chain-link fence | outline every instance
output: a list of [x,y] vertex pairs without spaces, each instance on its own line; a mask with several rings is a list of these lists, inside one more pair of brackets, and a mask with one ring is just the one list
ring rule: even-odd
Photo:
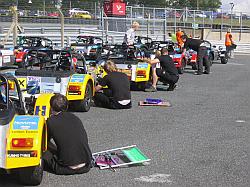
[[[250,13],[236,12],[232,10],[230,11],[225,11],[221,10],[216,12],[212,11],[193,10],[186,8],[181,9],[165,8],[135,7],[127,6],[126,17],[106,17],[100,4],[94,2],[77,4],[75,0],[66,5],[65,4],[61,7],[64,17],[64,24],[69,25],[78,25],[79,27],[91,28],[95,28],[101,31],[104,39],[109,37],[108,32],[119,32],[119,34],[124,33],[131,25],[133,21],[138,21],[140,24],[140,30],[138,31],[138,35],[147,36],[159,40],[168,39],[168,33],[175,33],[178,28],[182,28],[187,34],[196,37],[213,40],[224,40],[224,34],[230,27],[235,36],[235,40],[242,41],[240,40],[250,41],[249,32],[250,34]],[[48,27],[55,26],[59,27],[61,22],[59,13],[52,2],[47,0],[42,0],[39,6],[34,7],[30,4],[17,4],[19,19],[18,20],[21,25],[25,24],[29,27],[41,27],[41,34],[45,34],[44,30]],[[7,5],[0,5],[0,20],[1,24],[0,29],[0,33],[4,34],[3,23],[12,22],[13,18],[9,10]],[[77,14],[71,14],[70,11],[75,9],[85,11],[85,13]]]

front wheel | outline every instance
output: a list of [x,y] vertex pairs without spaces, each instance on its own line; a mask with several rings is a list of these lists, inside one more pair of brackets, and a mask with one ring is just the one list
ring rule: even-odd
[[86,87],[85,94],[85,95],[84,99],[79,101],[80,102],[77,102],[75,106],[78,106],[78,110],[81,112],[87,112],[91,109],[90,108],[92,97],[92,88],[89,82]]
[[19,179],[22,184],[25,185],[31,185],[35,186],[40,184],[42,182],[43,174],[43,169],[42,158],[41,161],[39,165],[37,166],[29,167],[25,168],[21,168],[18,172]]
[[221,63],[223,64],[227,64],[228,60],[228,58],[226,57],[221,57]]

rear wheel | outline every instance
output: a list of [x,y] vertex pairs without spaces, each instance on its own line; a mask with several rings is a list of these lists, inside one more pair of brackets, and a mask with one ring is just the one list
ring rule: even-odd
[[85,94],[85,95],[84,99],[78,102],[77,101],[75,106],[77,107],[78,105],[78,110],[81,112],[87,112],[91,109],[90,108],[92,97],[92,88],[89,82],[86,87]]
[[29,167],[25,168],[21,168],[18,172],[19,179],[22,184],[25,185],[39,185],[41,183],[43,176],[43,163],[41,158],[40,164],[37,166]]
[[223,64],[227,64],[228,60],[228,58],[226,57],[221,57],[221,63]]

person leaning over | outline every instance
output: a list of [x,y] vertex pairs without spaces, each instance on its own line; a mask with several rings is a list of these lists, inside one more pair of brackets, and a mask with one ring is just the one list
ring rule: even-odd
[[177,68],[176,68],[172,59],[168,54],[168,50],[167,48],[163,48],[161,51],[161,56],[156,58],[153,60],[147,59],[143,59],[147,62],[152,65],[153,64],[160,64],[160,67],[162,68],[155,67],[159,70],[156,71],[158,77],[161,82],[169,84],[169,89],[168,87],[167,91],[172,91],[174,90],[179,79],[179,76]]
[[[91,166],[92,154],[88,144],[88,139],[87,134],[81,121],[78,117],[71,113],[66,111],[68,107],[68,102],[67,98],[63,95],[59,94],[55,94],[50,100],[51,110],[51,116],[47,119],[48,135],[48,150],[44,153],[43,158],[46,170],[59,175],[69,175],[86,173],[90,170]],[[49,140],[54,139],[55,145]]]
[[[183,53],[186,53],[186,49],[188,48],[193,50],[197,52],[197,61],[198,71],[194,74],[196,75],[209,74],[210,72],[210,64],[208,58],[208,54],[206,45],[205,41],[198,39],[194,39],[190,38],[189,39],[187,35],[183,35],[182,37],[183,43],[184,41]],[[203,64],[205,66],[205,70],[203,73]]]
[[[103,78],[101,79],[99,83],[95,88],[96,94],[95,92],[94,101],[96,106],[98,106],[111,109],[128,109],[132,107],[131,102],[130,82],[126,74],[117,71],[117,67],[113,61],[109,60],[104,65],[104,70],[106,71],[107,75]],[[108,88],[106,89],[102,89],[107,86]],[[103,93],[99,92],[99,91],[103,90]]]

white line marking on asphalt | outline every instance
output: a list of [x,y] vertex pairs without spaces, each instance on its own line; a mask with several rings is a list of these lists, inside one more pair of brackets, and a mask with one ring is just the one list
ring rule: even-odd
[[233,65],[246,65],[244,64],[236,63],[230,62],[232,63],[228,63],[226,64]]
[[136,181],[144,182],[153,183],[167,183],[171,184],[173,182],[169,179],[171,175],[169,174],[159,174],[157,173],[152,175],[146,176],[142,176],[138,178],[135,178]]
[[237,123],[245,123],[247,121],[243,120],[236,120]]

